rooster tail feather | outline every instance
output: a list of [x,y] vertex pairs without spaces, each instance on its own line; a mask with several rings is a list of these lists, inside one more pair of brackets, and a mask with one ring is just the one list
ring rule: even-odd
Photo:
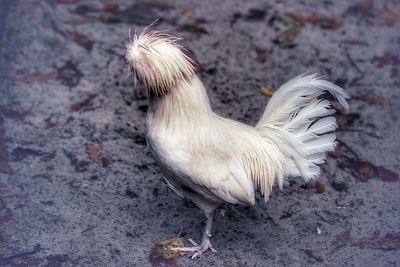
[[280,161],[282,168],[284,174],[279,177],[274,177],[276,183],[281,187],[283,183],[283,177],[296,176],[301,176],[307,181],[317,177],[321,171],[318,165],[324,162],[326,158],[326,152],[334,150],[336,136],[331,133],[337,126],[335,117],[331,116],[336,112],[331,108],[328,100],[319,100],[317,98],[327,91],[334,96],[345,109],[348,109],[347,99],[351,97],[341,88],[327,81],[323,80],[317,75],[302,75],[295,78],[280,87],[272,97],[269,102],[262,117],[256,127],[256,129],[263,138],[271,154],[276,154],[275,158]]

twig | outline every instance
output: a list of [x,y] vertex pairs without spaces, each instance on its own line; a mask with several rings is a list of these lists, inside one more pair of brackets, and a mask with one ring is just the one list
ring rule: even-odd
[[359,77],[356,78],[351,81],[350,80],[349,86],[353,86],[357,81],[363,78],[364,78],[365,75],[363,71],[359,68],[355,62],[351,57],[347,49],[346,48],[345,53],[346,57],[348,60],[351,66],[360,74]]

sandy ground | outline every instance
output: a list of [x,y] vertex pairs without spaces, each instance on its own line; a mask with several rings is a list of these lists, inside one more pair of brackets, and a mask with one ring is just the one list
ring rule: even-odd
[[[1,45],[0,78],[0,266],[330,266],[400,266],[400,180],[399,132],[400,84],[400,1],[301,1],[235,1],[112,1],[108,2],[76,0],[28,0],[24,1],[2,1],[0,16]],[[319,72],[351,93],[350,110],[339,114],[338,150],[331,154],[317,185],[294,179],[284,191],[275,190],[266,204],[260,198],[256,207],[223,206],[218,210],[212,240],[218,254],[207,254],[193,261],[186,256],[165,260],[153,248],[158,241],[175,237],[182,227],[181,237],[187,244],[187,238],[200,239],[204,218],[194,205],[174,194],[165,183],[148,150],[144,135],[144,121],[147,104],[144,93],[127,74],[127,69],[123,60],[123,43],[127,40],[129,27],[139,30],[157,18],[161,19],[155,29],[164,29],[185,39],[185,43],[199,63],[199,74],[206,85],[214,110],[220,114],[254,125],[270,99],[259,91],[262,86],[274,89],[287,80],[304,72]]]

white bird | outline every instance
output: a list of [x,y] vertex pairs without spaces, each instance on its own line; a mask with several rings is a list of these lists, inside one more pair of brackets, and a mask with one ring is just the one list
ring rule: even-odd
[[335,110],[331,108],[328,100],[311,101],[327,91],[335,97],[344,108],[349,108],[346,99],[350,96],[341,88],[315,75],[301,75],[281,86],[271,98],[260,120],[255,127],[222,117],[213,112],[203,84],[195,73],[194,62],[182,52],[182,48],[177,43],[178,38],[163,33],[144,31],[140,35],[136,35],[126,45],[125,59],[147,92],[149,103],[146,120],[146,135],[148,144],[157,164],[161,169],[169,186],[179,195],[190,199],[207,215],[207,221],[200,246],[192,240],[193,247],[176,248],[180,251],[192,251],[194,258],[209,250],[216,252],[210,242],[212,222],[215,209],[223,202],[234,204],[255,205],[255,190],[259,189],[267,201],[274,184],[282,188],[285,178],[301,176],[307,181],[317,178],[320,173],[319,165],[326,160],[326,152],[335,149],[335,135],[331,133],[336,127]]

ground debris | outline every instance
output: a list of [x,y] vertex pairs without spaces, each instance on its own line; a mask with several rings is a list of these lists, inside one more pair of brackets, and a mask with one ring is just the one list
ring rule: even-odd
[[205,22],[207,22],[203,19],[195,19],[195,20],[189,23],[184,24],[178,27],[177,31],[183,31],[200,34],[207,34],[208,32],[208,31],[204,25]]
[[363,239],[356,243],[354,245],[359,247],[363,249],[367,248],[372,249],[393,250],[399,250],[400,248],[400,232],[395,232],[397,233],[389,233],[384,236],[385,237],[380,237],[377,235],[373,235],[372,237]]
[[391,0],[386,0],[384,6],[380,9],[375,7],[374,0],[361,0],[360,2],[350,7],[346,12],[348,14],[356,14],[361,15],[365,17],[376,18],[382,18],[385,22],[386,26],[393,26],[397,20],[400,16],[400,12],[394,8]]
[[345,245],[346,242],[349,241],[351,233],[351,230],[349,229],[339,234],[335,239],[336,240],[331,241],[331,245],[335,248],[333,249],[337,249]]
[[318,181],[316,181],[314,185],[317,193],[324,193],[326,191],[325,186],[322,182]]
[[268,58],[268,55],[266,50],[262,48],[258,47],[255,48],[255,49],[258,56],[258,59],[262,62],[266,62]]
[[309,257],[317,261],[318,262],[323,262],[323,259],[319,256],[318,256],[314,250],[306,249],[305,251],[304,249],[305,254]]
[[384,106],[389,106],[390,104],[389,100],[384,99],[384,98],[368,96],[369,95],[352,95],[351,98],[354,99],[360,100],[366,102],[370,104]]
[[183,11],[182,14],[183,16],[188,17],[192,17],[194,15],[194,11],[191,9],[187,9]]
[[157,242],[153,247],[150,252],[149,259],[153,267],[165,266],[172,267],[178,267],[175,257],[178,255],[183,256],[186,254],[183,252],[178,252],[172,249],[179,247],[184,247],[184,243],[182,239],[178,235],[177,237],[170,239],[162,241]]
[[92,94],[90,95],[84,99],[80,101],[74,102],[74,103],[70,105],[70,110],[73,111],[77,112],[78,111],[85,111],[90,110],[90,105],[92,102],[92,100],[97,96],[94,94]]
[[328,155],[332,158],[337,159],[339,159],[343,157],[343,152],[340,147],[336,147],[335,150],[331,151],[328,151]]
[[22,108],[15,109],[4,106],[0,106],[0,114],[4,115],[3,116],[8,118],[21,120],[22,119],[29,113],[28,111]]
[[335,30],[341,27],[343,23],[337,18],[335,17],[327,17],[322,15],[316,14],[308,15],[302,16],[304,15],[299,15],[295,13],[290,12],[285,15],[292,19],[302,24],[309,23],[311,23],[319,26],[324,29],[330,29]]
[[83,76],[83,74],[76,66],[72,61],[68,60],[64,63],[64,65],[57,69],[57,79],[63,84],[72,88],[78,85],[80,80]]
[[102,159],[99,151],[96,144],[90,143],[86,143],[88,144],[85,144],[86,151],[89,156],[90,159],[95,163],[100,164],[102,161]]
[[20,81],[26,83],[32,83],[45,81],[52,80],[56,80],[57,76],[58,75],[54,72],[42,73],[38,72],[35,72],[30,74],[25,74],[17,75],[10,78],[16,81]]
[[79,46],[90,52],[92,50],[94,42],[93,41],[89,39],[89,37],[79,32],[75,31],[70,31],[69,33],[73,41]]
[[366,161],[357,160],[351,159],[349,162],[354,171],[355,177],[361,181],[365,182],[371,179],[376,178],[386,182],[395,182],[400,180],[400,178],[398,174],[392,171],[387,169],[382,166],[378,166]]
[[348,186],[347,185],[344,181],[340,182],[336,181],[333,181],[331,184],[331,185],[336,191],[340,192],[344,192],[348,190]]
[[295,44],[294,43],[296,38],[299,34],[301,30],[301,28],[299,27],[294,27],[287,29],[277,35],[273,41],[274,41],[274,43],[281,45],[288,48],[293,48]]
[[24,159],[29,156],[36,157],[40,157],[46,155],[47,153],[43,151],[29,148],[20,147],[16,147],[12,152],[11,155],[11,159],[14,161],[20,161]]
[[274,90],[271,88],[267,86],[264,85],[259,88],[261,89],[259,89],[262,94],[269,97],[272,97],[273,93],[274,95]]

